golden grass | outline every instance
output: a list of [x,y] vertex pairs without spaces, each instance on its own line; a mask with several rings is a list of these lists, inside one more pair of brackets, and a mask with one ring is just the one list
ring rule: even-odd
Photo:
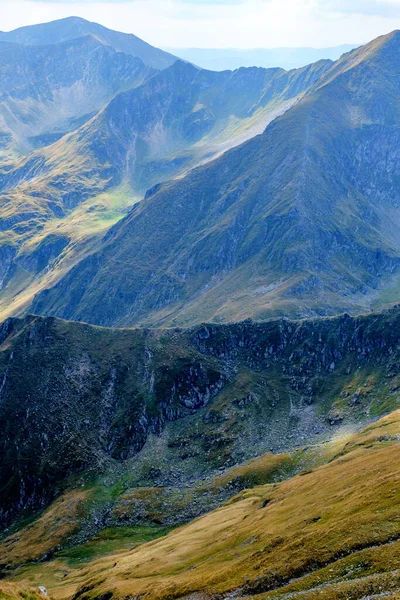
[[0,563],[5,564],[11,567],[23,563],[40,559],[60,545],[63,541],[74,533],[78,526],[77,521],[89,496],[89,491],[83,490],[74,490],[64,495],[59,499],[35,521],[23,529],[9,536],[0,543]]
[[281,469],[291,467],[292,461],[289,454],[284,454],[276,455],[268,453],[247,462],[229,469],[226,473],[213,478],[210,488],[224,488],[229,485],[238,482],[250,487],[264,483],[273,475]]
[[83,585],[81,598],[93,598],[111,591],[115,599],[138,595],[145,600],[180,598],[196,592],[203,593],[208,597],[242,587],[243,595],[266,599],[287,597],[286,593],[309,600],[337,598],[357,599],[377,591],[394,594],[400,590],[400,444],[400,410],[360,432],[332,443],[325,456],[331,462],[278,484],[263,485],[241,493],[221,508],[206,515],[162,538],[128,551],[90,563],[85,569],[69,573],[67,579],[50,582],[56,565],[43,565],[41,577],[55,598],[69,598]]
[[28,255],[49,235],[56,234],[64,236],[70,240],[69,244],[53,264],[51,269],[46,269],[38,275],[25,272],[14,279],[0,299],[0,320],[23,313],[31,303],[35,295],[45,289],[52,287],[63,277],[81,260],[98,249],[103,235],[109,228],[123,218],[129,209],[137,200],[129,186],[122,185],[111,192],[104,192],[79,205],[64,218],[52,218],[47,220],[39,232],[31,236],[20,245],[19,256]]
[[6,582],[0,582],[0,600],[42,600],[45,598],[39,590],[23,588],[18,585],[12,583]]

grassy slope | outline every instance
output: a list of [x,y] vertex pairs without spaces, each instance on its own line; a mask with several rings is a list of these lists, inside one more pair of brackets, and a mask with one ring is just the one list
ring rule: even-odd
[[[219,509],[162,538],[130,551],[121,549],[117,554],[89,563],[81,571],[66,562],[71,552],[53,562],[23,568],[16,577],[25,585],[47,584],[54,598],[70,598],[79,589],[78,598],[96,598],[104,593],[117,599],[136,594],[147,600],[179,598],[198,591],[206,598],[238,588],[237,597],[253,595],[261,600],[304,597],[311,600],[342,598],[353,600],[372,594],[400,590],[400,530],[399,526],[400,508],[399,466],[400,410],[367,427],[363,432],[314,449],[314,459],[302,473],[284,482],[255,487],[241,493]],[[261,456],[256,469],[254,463],[239,468],[250,473],[266,467]]]
[[12,584],[5,582],[0,582],[0,596],[1,600],[43,600],[44,597],[40,591],[36,589],[25,588],[18,585]]
[[[45,218],[39,228],[33,222],[27,239],[25,230],[20,233],[7,231],[0,235],[0,242],[13,244],[17,248],[22,243],[18,250],[19,264],[15,273],[0,297],[0,314],[2,320],[14,315],[24,312],[31,303],[35,295],[43,289],[54,285],[74,266],[81,260],[100,246],[102,238],[107,230],[125,216],[127,212],[137,200],[129,186],[124,185],[110,192],[104,192],[84,202],[63,218]],[[50,240],[52,236],[62,237],[68,240],[68,244],[59,255],[50,261],[49,267],[37,274],[35,268],[24,268],[24,261],[28,260],[42,244],[46,244],[46,240]],[[12,198],[15,202],[13,210],[25,210],[27,206],[27,196],[19,195]]]

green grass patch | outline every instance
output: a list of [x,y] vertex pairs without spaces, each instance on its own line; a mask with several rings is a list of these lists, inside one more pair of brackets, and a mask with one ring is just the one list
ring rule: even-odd
[[68,565],[73,567],[82,562],[89,562],[120,550],[131,549],[166,535],[174,528],[169,526],[144,525],[142,526],[110,527],[105,529],[100,532],[91,540],[81,545],[61,551],[57,554],[57,558],[63,559]]

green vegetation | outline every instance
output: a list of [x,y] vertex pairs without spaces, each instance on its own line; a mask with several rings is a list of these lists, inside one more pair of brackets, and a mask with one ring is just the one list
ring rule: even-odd
[[81,545],[66,549],[57,553],[57,558],[65,562],[70,567],[75,567],[84,562],[88,562],[115,552],[133,548],[140,545],[156,539],[165,535],[171,531],[172,527],[159,526],[153,525],[143,525],[141,526],[110,527],[102,530],[94,537],[89,541]]
[[[166,524],[185,521],[221,502],[228,493],[258,482],[275,481],[296,471],[296,465],[267,458],[261,469],[272,479],[264,480],[253,463],[253,472],[229,474],[230,482],[214,500],[205,479],[267,452],[279,454],[308,443],[328,441],[334,432],[347,432],[399,406],[399,378],[397,343],[400,309],[394,309],[385,313],[356,318],[345,317],[297,322],[281,320],[260,324],[247,322],[225,326],[203,326],[189,330],[112,330],[50,318],[32,317],[7,321],[3,326],[0,360],[0,381],[4,380],[0,410],[0,429],[8,443],[0,464],[0,489],[12,520],[27,506],[30,510],[44,506],[73,482],[92,492],[93,509],[112,511],[117,498],[139,488],[164,488],[157,510],[142,499],[132,498],[138,509],[128,518]],[[180,507],[172,500],[177,488],[187,484],[196,491],[183,496]],[[36,490],[35,480],[41,480],[40,490]]]
[[[291,106],[326,70],[330,63],[322,63],[289,73],[277,70],[247,70],[231,73],[214,73],[199,70],[189,64],[179,63],[151,77],[154,72],[136,67],[131,72],[129,82],[117,70],[108,83],[121,92],[105,108],[89,119],[95,111],[86,107],[88,115],[84,122],[75,124],[75,130],[25,156],[7,162],[0,166],[0,215],[4,222],[3,231],[0,235],[0,251],[6,252],[0,276],[5,281],[0,296],[0,318],[22,313],[31,304],[35,294],[53,286],[80,261],[101,249],[104,232],[121,218],[155,184],[179,176],[263,131],[268,123]],[[48,243],[54,234],[64,236],[67,245],[61,249]],[[194,92],[183,106],[181,99],[189,85]],[[106,92],[99,83],[102,105],[106,105]],[[77,100],[73,105],[77,112],[81,107]],[[119,88],[113,78],[122,80]],[[37,260],[38,246],[42,260]],[[48,109],[57,114],[56,106]],[[89,39],[102,47],[101,42]]]
[[43,595],[37,590],[21,587],[17,585],[2,581],[0,584],[0,596],[1,600],[43,600]]
[[[244,597],[287,599],[292,594],[319,600],[319,593],[356,600],[378,592],[398,592],[400,476],[397,469],[400,433],[399,410],[374,423],[376,416],[399,407],[398,309],[351,319],[347,316],[298,322],[279,320],[262,324],[247,322],[228,325],[206,325],[188,330],[113,330],[37,316],[7,321],[1,328],[0,377],[3,381],[0,426],[10,443],[0,465],[3,504],[13,516],[11,529],[4,533],[0,545],[0,565],[8,586],[18,590],[46,587],[55,600],[114,598],[143,594],[143,600],[178,598],[202,592],[207,599],[239,589]],[[38,505],[49,507],[28,519],[36,479],[44,483]],[[26,497],[26,509],[20,513],[14,501]],[[370,423],[360,431],[361,422]]]
[[[169,64],[173,58],[131,37],[76,19],[28,28],[32,44],[61,37],[65,42],[28,50],[19,44],[1,46],[0,89],[9,100],[14,88],[39,119],[28,132],[17,113],[15,130],[0,131],[0,156],[10,156],[0,167],[0,316],[13,315],[28,310],[75,318],[76,322],[34,315],[7,318],[0,326],[0,600],[41,600],[49,594],[49,600],[293,600],[370,600],[400,597],[400,306],[360,316],[311,317],[392,304],[398,292],[397,151],[400,141],[400,33],[394,32],[348,54],[334,64],[323,62],[295,71],[253,69],[215,74],[178,61],[159,73],[131,55],[140,50],[146,60]],[[30,96],[37,59],[46,71],[42,113]],[[82,28],[92,35],[70,40]],[[96,66],[88,56],[87,49],[96,50]],[[137,329],[103,328],[135,324]]]

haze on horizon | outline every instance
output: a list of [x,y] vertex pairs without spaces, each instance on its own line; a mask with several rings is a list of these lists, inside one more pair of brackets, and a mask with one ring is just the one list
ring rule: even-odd
[[239,49],[256,48],[306,47],[323,48],[347,44],[358,45],[400,27],[400,0],[288,0],[62,0],[16,0],[12,2],[0,0],[0,21],[3,32],[19,27],[75,15],[123,32],[132,33],[158,47],[179,48],[235,48]]

